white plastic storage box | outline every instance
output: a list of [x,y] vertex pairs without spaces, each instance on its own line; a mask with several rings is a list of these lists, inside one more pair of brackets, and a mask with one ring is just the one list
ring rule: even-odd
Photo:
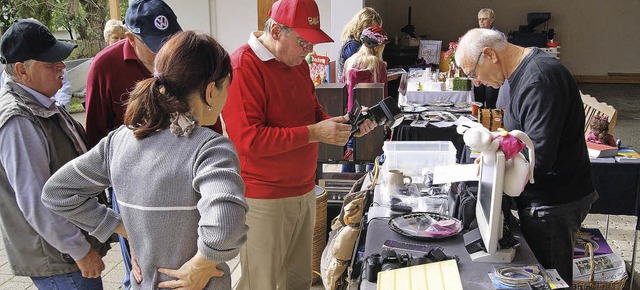
[[385,141],[383,147],[385,158],[383,168],[385,171],[394,169],[401,170],[406,175],[411,176],[414,182],[420,182],[422,175],[422,170],[427,167],[432,173],[434,167],[452,165],[456,163],[456,149],[452,142],[448,141]]

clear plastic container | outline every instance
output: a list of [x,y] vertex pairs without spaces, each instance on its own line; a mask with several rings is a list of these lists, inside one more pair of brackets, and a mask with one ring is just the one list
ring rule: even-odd
[[406,175],[411,176],[416,183],[423,180],[422,172],[425,168],[432,172],[434,167],[439,166],[446,166],[455,164],[456,160],[456,149],[451,141],[385,141],[383,147],[385,158],[383,169],[385,171],[394,169],[401,170]]

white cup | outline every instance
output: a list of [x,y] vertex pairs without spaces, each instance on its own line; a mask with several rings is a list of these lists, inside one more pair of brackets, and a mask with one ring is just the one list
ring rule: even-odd
[[412,183],[412,178],[409,176],[405,176],[401,170],[388,170],[385,174],[385,179],[388,185],[390,186],[394,186],[399,187],[408,185]]

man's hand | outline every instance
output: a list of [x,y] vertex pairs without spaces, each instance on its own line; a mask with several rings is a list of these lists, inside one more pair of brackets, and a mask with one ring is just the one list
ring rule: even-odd
[[377,125],[378,124],[369,119],[367,119],[358,127],[359,129],[354,135],[355,137],[359,137],[363,136],[367,134],[374,129]]
[[309,138],[309,142],[321,142],[323,143],[341,146],[345,145],[350,135],[351,129],[351,125],[345,124],[349,119],[341,115],[340,117],[334,117],[308,126],[309,131],[310,135]]
[[222,277],[224,273],[216,268],[218,263],[208,260],[198,251],[196,255],[180,267],[180,269],[175,270],[163,268],[157,269],[161,273],[177,279],[169,281],[165,281],[158,284],[158,288],[185,289],[197,289],[199,290],[204,288],[211,278],[216,277]]
[[101,272],[106,268],[101,257],[95,249],[90,249],[86,256],[81,259],[76,261],[76,263],[80,269],[83,277],[88,278],[95,278],[100,277]]

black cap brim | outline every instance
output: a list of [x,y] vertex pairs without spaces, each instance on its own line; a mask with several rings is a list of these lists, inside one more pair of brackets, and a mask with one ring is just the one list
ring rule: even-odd
[[[165,42],[170,39],[173,34],[166,34],[162,35],[140,35],[144,43],[152,52],[157,53]],[[178,32],[180,31],[176,31],[176,33]]]
[[33,58],[36,60],[44,62],[59,62],[65,60],[77,46],[77,44],[70,43],[68,42],[58,41],[46,51]]

